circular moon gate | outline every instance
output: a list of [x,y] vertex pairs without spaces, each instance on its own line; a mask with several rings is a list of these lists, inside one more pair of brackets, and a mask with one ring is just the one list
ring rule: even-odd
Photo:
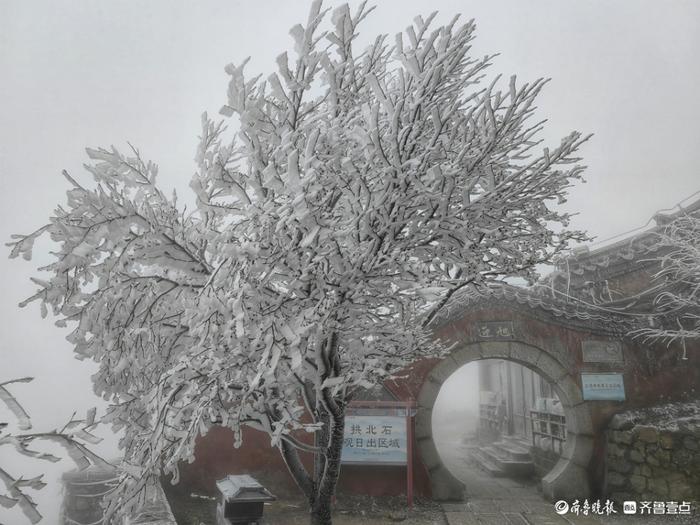
[[554,353],[519,341],[491,341],[465,344],[458,347],[432,369],[422,387],[418,397],[415,434],[418,448],[430,476],[433,498],[439,501],[464,500],[465,485],[453,476],[443,464],[435,445],[432,430],[432,409],[443,382],[459,368],[470,362],[485,359],[504,359],[520,364],[536,372],[553,384],[564,410],[566,420],[567,436],[561,457],[554,467],[542,480],[543,494],[549,499],[579,499],[589,497],[590,491],[587,469],[593,452],[593,432],[589,406],[583,399],[581,390],[573,374],[554,357]]

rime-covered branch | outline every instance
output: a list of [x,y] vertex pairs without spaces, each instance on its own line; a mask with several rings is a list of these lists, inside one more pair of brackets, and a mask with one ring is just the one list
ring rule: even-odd
[[[79,469],[84,469],[91,465],[107,465],[105,461],[85,445],[98,443],[102,440],[90,432],[95,426],[95,409],[89,410],[85,419],[77,419],[73,416],[60,430],[41,432],[23,432],[32,429],[30,417],[23,407],[7,388],[11,384],[20,382],[25,383],[30,382],[33,378],[26,377],[0,383],[0,401],[15,415],[20,433],[13,433],[8,430],[11,426],[10,422],[0,420],[0,450],[12,446],[16,453],[35,459],[52,462],[61,461],[58,456],[30,448],[34,443],[51,442],[58,444],[63,448]],[[33,524],[39,522],[42,518],[37,505],[25,489],[41,490],[46,484],[42,475],[29,479],[13,475],[0,462],[0,480],[5,489],[0,492],[0,506],[11,509],[17,505],[28,520]]]
[[[380,34],[367,49],[357,49],[356,38],[369,9],[362,3],[354,13],[346,4],[329,13],[314,1],[306,24],[292,27],[293,51],[279,54],[276,71],[265,77],[244,75],[245,63],[225,67],[231,79],[222,115],[234,118],[231,138],[224,122],[203,116],[196,174],[191,183],[199,207],[189,215],[156,187],[156,166],[142,160],[136,150],[126,157],[114,149],[88,150],[93,185],[80,186],[72,177],[67,206],[59,208],[47,226],[12,243],[12,255],[30,257],[34,239],[47,234],[60,247],[33,299],[75,328],[69,337],[79,355],[99,362],[94,388],[113,403],[107,418],[125,431],[126,461],[133,466],[113,502],[113,509],[126,505],[143,489],[143,481],[165,469],[177,478],[178,461],[193,459],[195,438],[216,423],[232,428],[240,442],[242,424],[267,432],[307,496],[315,523],[330,523],[329,506],[338,473],[344,409],[353,391],[380,383],[425,355],[439,355],[444,349],[431,339],[426,323],[457,288],[510,276],[535,277],[535,265],[549,260],[582,234],[567,229],[569,217],[557,208],[582,173],[577,150],[586,137],[574,131],[552,149],[540,146],[543,122],[535,117],[535,100],[547,82],[520,83],[487,76],[493,58],[470,55],[476,25],[455,19],[443,27],[422,16],[394,39]],[[320,459],[314,472],[305,471],[296,457],[300,448],[317,451]],[[302,445],[305,433],[315,434],[314,447]]]
[[660,291],[654,300],[655,312],[654,326],[636,331],[633,335],[648,340],[660,340],[668,344],[678,340],[700,340],[700,216],[696,213],[678,216],[658,234],[658,239],[652,249],[655,254],[654,261],[658,263],[659,269],[653,278]]

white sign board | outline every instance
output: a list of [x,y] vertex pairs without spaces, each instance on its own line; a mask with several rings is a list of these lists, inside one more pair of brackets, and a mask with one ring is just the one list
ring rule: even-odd
[[407,461],[407,450],[406,417],[375,415],[353,415],[345,417],[344,441],[341,459],[343,463],[390,464],[404,465]]
[[583,400],[602,400],[625,401],[625,391],[623,378],[622,374],[616,373],[605,373],[593,374],[581,373],[583,396]]

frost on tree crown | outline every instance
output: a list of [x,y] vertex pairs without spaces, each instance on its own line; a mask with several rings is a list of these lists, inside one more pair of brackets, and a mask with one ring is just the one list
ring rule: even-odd
[[582,175],[575,153],[584,138],[574,131],[555,148],[538,151],[543,121],[534,120],[534,102],[546,81],[518,85],[514,77],[501,91],[498,77],[484,82],[492,57],[471,57],[474,22],[433,25],[435,15],[419,18],[392,42],[382,34],[365,50],[357,51],[358,28],[371,9],[340,6],[322,31],[327,12],[315,1],[306,24],[291,28],[295,51],[278,56],[277,71],[265,79],[245,77],[244,66],[226,66],[231,79],[223,112],[237,130],[233,141],[225,140],[225,124],[204,117],[196,161],[199,169],[191,182],[198,208],[190,213],[156,187],[156,165],[142,160],[137,150],[126,156],[114,149],[88,149],[95,186],[88,188],[69,176],[68,201],[43,228],[14,242],[12,256],[30,257],[34,239],[46,232],[59,247],[33,299],[52,309],[60,324],[75,327],[69,337],[79,357],[99,362],[95,391],[112,401],[111,422],[125,430],[126,463],[125,490],[116,504],[125,504],[142,486],[142,481],[162,468],[177,473],[177,462],[193,458],[195,438],[216,423],[233,428],[240,440],[241,424],[269,432],[273,446],[283,441],[304,448],[292,431],[319,429],[320,421],[304,419],[304,414],[340,410],[355,389],[379,383],[420,357],[441,351],[440,344],[430,342],[428,321],[458,289],[508,275],[534,276],[534,266],[547,261],[581,233],[551,227],[568,224],[568,216],[550,206],[564,201],[569,185]]

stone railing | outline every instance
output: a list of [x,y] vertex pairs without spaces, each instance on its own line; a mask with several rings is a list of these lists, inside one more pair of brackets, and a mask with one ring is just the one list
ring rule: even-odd
[[159,484],[148,488],[146,497],[147,501],[134,512],[125,520],[124,525],[177,525],[168,501],[163,490]]
[[[64,498],[60,520],[63,525],[104,525],[103,520],[104,511],[102,505],[104,496],[112,489],[119,480],[119,471],[115,468],[105,468],[91,467],[87,469],[72,471],[63,475],[64,489]],[[145,503],[138,508],[123,520],[123,525],[177,525],[168,501],[160,484],[149,486],[146,490]]]

